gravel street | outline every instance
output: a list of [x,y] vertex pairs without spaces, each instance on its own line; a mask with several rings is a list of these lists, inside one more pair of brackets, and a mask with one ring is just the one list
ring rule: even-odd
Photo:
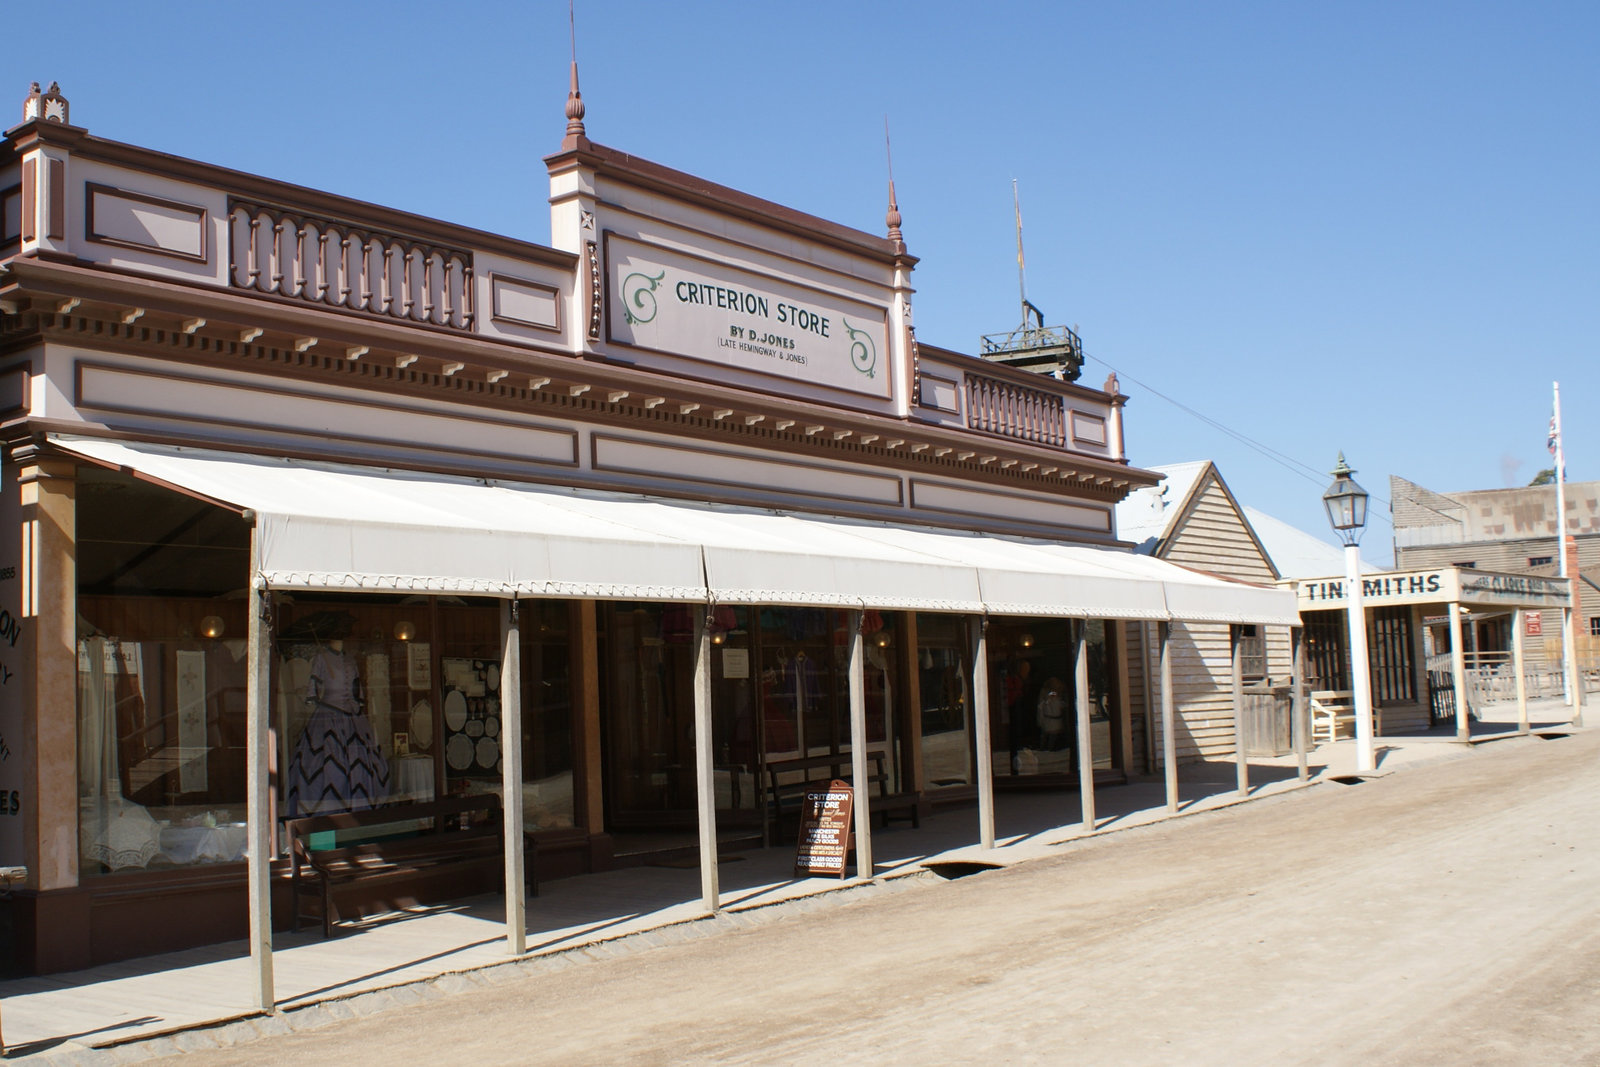
[[1499,741],[1466,756],[1350,786],[1331,783],[1247,805],[1063,845],[1056,857],[947,882],[931,876],[870,888],[723,934],[583,963],[551,975],[521,976],[319,1029],[176,1058],[187,1066],[273,1062],[608,1063],[887,1061],[1149,1064],[1600,1063],[1600,730],[1563,738]]

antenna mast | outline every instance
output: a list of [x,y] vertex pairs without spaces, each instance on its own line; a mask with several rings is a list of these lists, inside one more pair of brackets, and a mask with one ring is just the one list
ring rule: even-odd
[[1022,221],[1020,211],[1020,202],[1017,178],[1012,179],[1013,190],[1019,283],[1019,291],[1021,304],[1022,320],[1026,324],[1028,304],[1026,293],[1025,272],[1025,263],[1022,232]]
[[1081,374],[1083,358],[1081,341],[1076,332],[1063,326],[1045,327],[1042,312],[1028,300],[1026,291],[1025,262],[1018,182],[1012,179],[1014,207],[1021,324],[1010,333],[985,335],[981,338],[981,355],[986,360],[1049,375],[1059,380],[1076,381]]

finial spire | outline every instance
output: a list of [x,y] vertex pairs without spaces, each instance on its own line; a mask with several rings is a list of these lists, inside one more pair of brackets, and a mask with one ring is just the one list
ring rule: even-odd
[[565,106],[565,115],[567,119],[566,134],[563,143],[564,148],[575,147],[578,141],[587,138],[583,121],[585,109],[579,86],[579,79],[575,45],[575,23],[572,0],[569,0],[569,31],[571,42],[571,63],[569,92]]
[[902,217],[898,208],[892,166],[892,153],[887,115],[885,115],[885,140],[888,169],[888,207],[886,215],[887,235],[893,244],[894,250],[897,254],[903,254],[906,250],[901,228]]

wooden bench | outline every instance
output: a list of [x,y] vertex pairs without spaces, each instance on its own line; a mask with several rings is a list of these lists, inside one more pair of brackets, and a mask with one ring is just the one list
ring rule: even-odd
[[336,889],[417,882],[431,875],[478,875],[485,880],[503,884],[504,850],[502,806],[498,794],[481,794],[421,803],[408,803],[354,812],[311,816],[286,821],[291,853],[291,878],[296,930],[307,913],[302,903],[317,901],[325,937],[329,937],[337,914],[334,900]]
[[[1310,693],[1310,706],[1312,725],[1312,743],[1317,744],[1339,740],[1341,735],[1354,738],[1356,730],[1355,722],[1356,716],[1353,692],[1348,690],[1317,690]],[[1373,706],[1374,735],[1382,735],[1382,712],[1380,708]]]
[[[806,792],[826,785],[835,779],[851,781],[853,773],[853,756],[847,752],[773,761],[766,764],[766,783],[763,800],[763,841],[770,845],[772,832],[779,832],[785,817],[797,818]],[[919,796],[911,792],[889,793],[886,754],[882,751],[870,751],[866,754],[868,765],[869,810],[873,815],[881,814],[885,829],[892,818],[908,819],[914,828],[920,827]]]

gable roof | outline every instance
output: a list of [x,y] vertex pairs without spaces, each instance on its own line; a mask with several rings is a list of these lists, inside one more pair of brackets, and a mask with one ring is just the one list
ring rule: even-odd
[[1214,463],[1204,460],[1148,468],[1167,476],[1162,485],[1134,492],[1116,506],[1117,535],[1122,539],[1134,542],[1138,552],[1160,558],[1167,556],[1184,523],[1195,510],[1208,485],[1214,483],[1225,498],[1268,569],[1276,577],[1281,575],[1246,514]]
[[1197,483],[1206,469],[1213,466],[1209,460],[1147,467],[1165,476],[1162,484],[1133,491],[1114,508],[1117,536],[1123,540],[1133,542],[1141,554],[1154,555],[1160,542],[1167,537]]

